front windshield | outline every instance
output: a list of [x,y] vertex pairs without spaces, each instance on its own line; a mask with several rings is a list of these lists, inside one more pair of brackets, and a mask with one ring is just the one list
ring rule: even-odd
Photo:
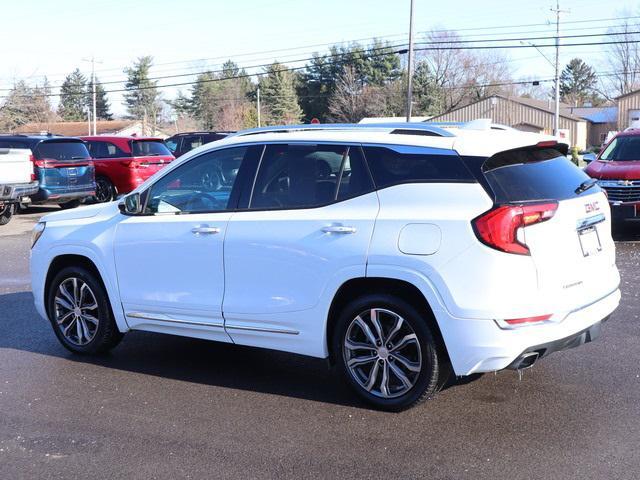
[[640,136],[623,136],[619,137],[616,137],[607,147],[600,158],[601,160],[620,161],[640,161]]

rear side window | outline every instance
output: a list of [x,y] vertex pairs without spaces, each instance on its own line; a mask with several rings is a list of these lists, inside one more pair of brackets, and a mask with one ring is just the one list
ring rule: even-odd
[[438,182],[476,182],[475,178],[462,162],[459,156],[454,153],[449,154],[445,150],[441,153],[433,149],[414,147],[399,147],[399,151],[384,147],[364,147],[365,156],[375,183],[378,189],[405,183]]
[[34,154],[37,159],[70,160],[90,159],[90,155],[84,143],[80,141],[46,141],[38,144],[34,151]]
[[89,141],[88,144],[88,148],[90,153],[93,158],[118,158],[129,157],[130,155],[123,151],[116,145],[110,142],[96,141]]
[[249,207],[256,209],[281,209],[318,207],[357,196],[372,191],[373,187],[359,148],[340,145],[268,145],[261,160]]
[[[487,181],[495,195],[496,203],[523,202],[541,200],[564,200],[574,198],[581,195],[575,191],[583,182],[590,180],[589,176],[567,159],[563,154],[553,149],[541,149],[529,148],[512,150],[499,153],[490,158],[484,163],[482,170]],[[580,194],[587,195],[599,191],[599,187],[595,186]]]
[[146,140],[134,140],[132,143],[132,156],[170,156],[171,153],[164,143],[165,142],[160,141]]

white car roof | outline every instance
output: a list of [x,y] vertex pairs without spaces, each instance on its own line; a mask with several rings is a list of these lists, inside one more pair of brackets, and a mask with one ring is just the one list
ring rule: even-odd
[[520,131],[513,129],[508,130],[493,128],[491,124],[484,125],[473,122],[470,129],[462,125],[455,128],[441,128],[437,125],[413,123],[373,124],[365,126],[361,124],[345,124],[308,125],[269,127],[243,131],[215,142],[215,146],[267,142],[271,143],[282,142],[333,142],[367,144],[384,144],[436,148],[456,151],[459,155],[482,156],[489,157],[499,152],[520,147],[535,145],[541,142],[558,140],[552,136]]

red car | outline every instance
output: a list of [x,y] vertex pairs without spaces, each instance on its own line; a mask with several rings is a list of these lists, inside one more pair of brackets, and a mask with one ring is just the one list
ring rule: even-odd
[[156,138],[129,136],[88,136],[80,138],[86,142],[89,151],[94,160],[96,180],[96,200],[102,203],[115,199],[118,194],[124,194],[133,190],[151,176],[175,159],[162,139]]
[[585,170],[588,175],[598,180],[598,184],[606,191],[612,210],[613,218],[623,220],[640,219],[640,129],[632,129],[617,134],[600,153],[595,161],[591,162]]

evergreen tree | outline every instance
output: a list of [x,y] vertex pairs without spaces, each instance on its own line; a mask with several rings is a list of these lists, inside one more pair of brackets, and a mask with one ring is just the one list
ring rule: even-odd
[[296,80],[295,74],[277,61],[265,68],[265,75],[260,80],[261,95],[268,114],[268,120],[270,124],[295,124],[300,122],[302,117],[302,111],[298,103],[298,97],[295,86]]
[[560,79],[560,97],[563,102],[576,106],[582,106],[585,102],[594,100],[596,83],[597,79],[594,69],[579,58],[574,58],[566,65],[561,74]]
[[191,113],[206,129],[234,130],[256,126],[251,121],[252,116],[250,112],[253,107],[250,101],[250,97],[254,88],[245,71],[239,68],[237,64],[229,60],[223,66],[220,73],[206,72],[197,77],[197,83],[192,87],[191,100],[187,103],[185,98],[178,96],[172,105],[179,113]]
[[[102,120],[112,120],[113,118],[112,114],[110,110],[110,105],[106,91],[96,76],[96,113],[97,119]],[[91,86],[89,86],[90,97],[91,107],[92,105],[92,93]]]
[[413,99],[416,115],[424,115],[428,116],[438,114],[444,111],[444,93],[442,88],[438,85],[434,76],[429,66],[428,62],[423,61],[418,63],[415,69],[413,79]]
[[86,104],[85,91],[87,87],[87,78],[76,68],[73,72],[67,75],[61,87],[60,94],[60,100],[57,112],[60,117],[66,121],[81,121],[86,119]]
[[124,94],[125,104],[129,117],[136,119],[146,119],[154,125],[157,121],[161,111],[160,94],[157,88],[157,81],[150,80],[150,69],[153,64],[153,57],[149,56],[144,56],[137,59],[132,66],[125,69],[124,72],[128,78],[124,88],[128,91]]

